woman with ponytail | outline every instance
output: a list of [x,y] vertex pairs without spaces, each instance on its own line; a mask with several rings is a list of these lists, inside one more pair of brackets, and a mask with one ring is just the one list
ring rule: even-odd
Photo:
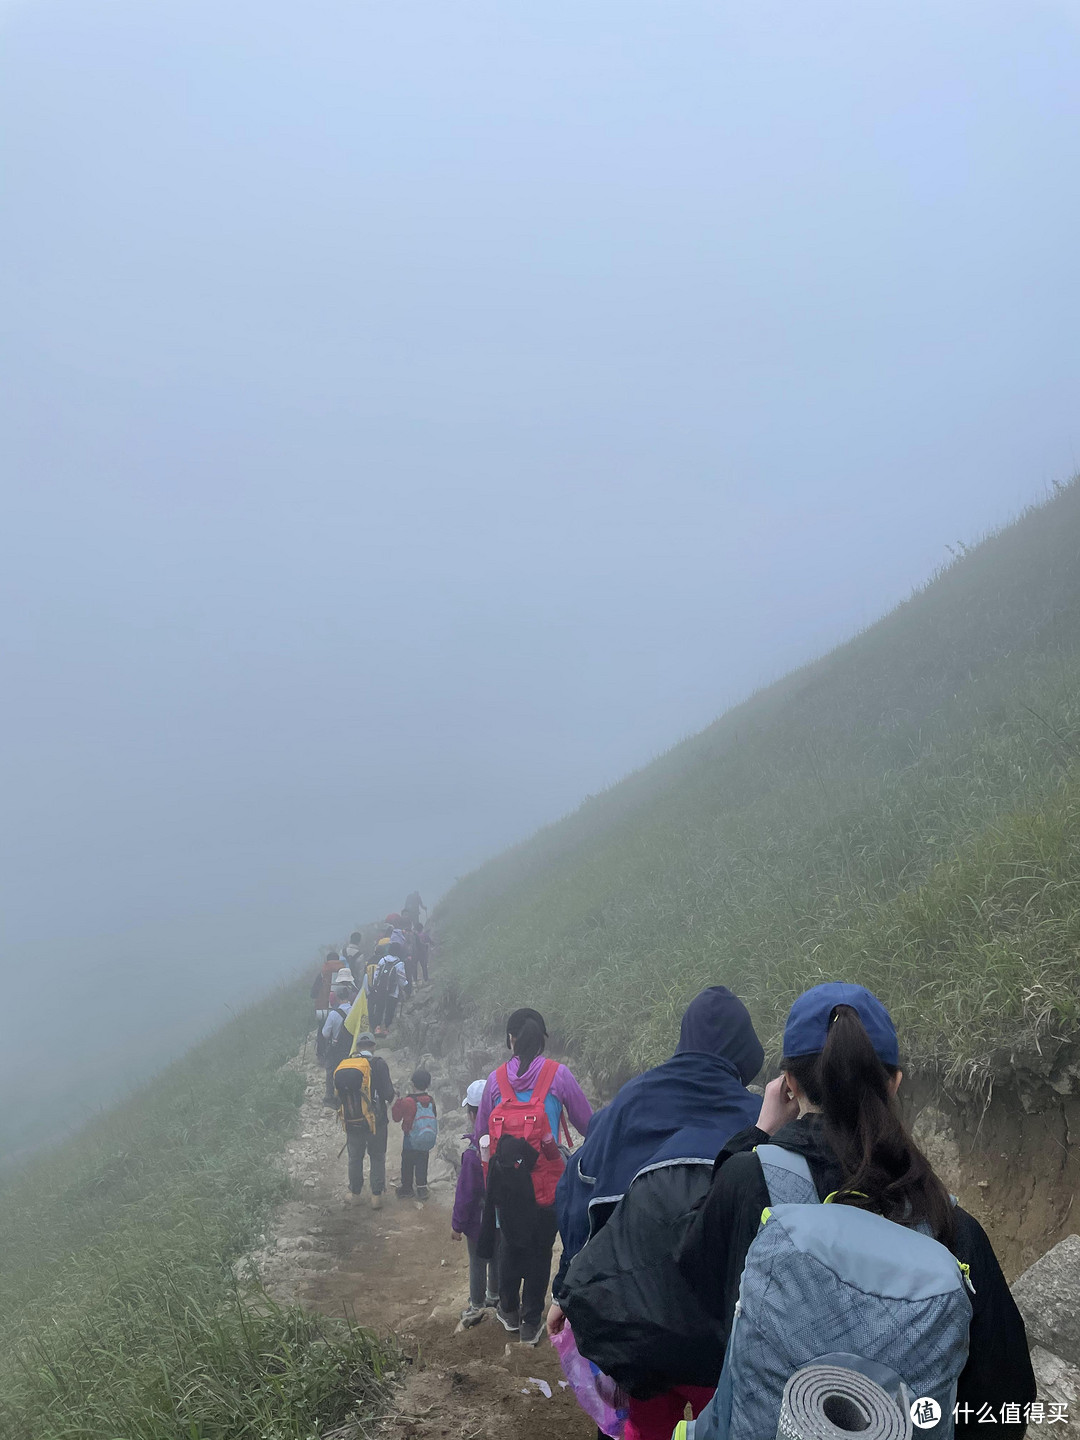
[[[536,1203],[529,1164],[522,1165],[520,1156],[516,1165],[488,1163],[488,1197],[477,1253],[493,1259],[496,1219],[498,1223],[500,1298],[497,1314],[501,1324],[525,1344],[536,1345],[544,1333],[544,1317],[557,1223],[554,1203]],[[584,1136],[593,1110],[569,1068],[543,1057],[548,1032],[542,1014],[526,1007],[512,1013],[507,1020],[506,1044],[512,1054],[506,1065],[490,1073],[479,1109],[475,1133],[485,1154],[484,1139],[490,1135],[493,1112],[506,1102],[529,1101],[538,1085],[544,1087],[544,1106],[549,1132],[539,1158],[543,1164],[545,1151],[553,1150],[566,1120]],[[510,1151],[527,1143],[508,1136],[496,1144],[497,1136],[489,1142],[488,1153],[494,1163],[497,1149]]]
[[1004,1404],[1023,1406],[1035,1398],[1035,1385],[1023,1323],[986,1234],[976,1220],[953,1201],[905,1126],[896,1098],[902,1078],[896,1032],[887,1010],[873,994],[859,985],[830,983],[806,991],[793,1005],[785,1027],[780,1077],[768,1084],[757,1124],[731,1139],[717,1159],[712,1186],[689,1227],[679,1253],[679,1268],[705,1310],[716,1320],[727,1342],[747,1254],[771,1200],[756,1146],[770,1144],[805,1158],[819,1198],[867,1209],[901,1225],[922,1230],[944,1244],[967,1269],[972,1288],[967,1361],[957,1384],[957,1436],[974,1435],[988,1405],[998,1428],[1020,1437],[1026,1424],[1003,1422]]

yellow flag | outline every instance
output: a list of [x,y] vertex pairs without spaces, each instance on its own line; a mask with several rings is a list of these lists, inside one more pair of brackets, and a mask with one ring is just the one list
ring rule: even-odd
[[353,1036],[353,1043],[350,1053],[356,1053],[356,1037],[370,1028],[367,995],[362,989],[345,1019],[344,1024],[349,1033]]

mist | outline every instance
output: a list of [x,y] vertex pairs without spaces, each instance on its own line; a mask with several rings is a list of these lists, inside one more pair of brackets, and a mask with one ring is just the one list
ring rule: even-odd
[[1080,197],[1080,13],[1069,3],[914,5],[389,5],[38,0],[1,6],[0,391],[6,459],[0,628],[5,683],[0,1147],[71,1125],[315,957],[319,947],[420,890],[429,905],[457,877],[896,604],[940,564],[1080,465]]

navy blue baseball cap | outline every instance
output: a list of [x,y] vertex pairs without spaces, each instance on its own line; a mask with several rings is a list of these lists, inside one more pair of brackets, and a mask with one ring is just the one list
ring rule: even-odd
[[796,1000],[790,1010],[783,1035],[783,1055],[790,1058],[821,1053],[824,1048],[833,1013],[837,1006],[849,1006],[858,1014],[880,1060],[889,1068],[898,1068],[899,1052],[897,1034],[889,1013],[879,999],[862,985],[834,982],[818,985],[807,991]]

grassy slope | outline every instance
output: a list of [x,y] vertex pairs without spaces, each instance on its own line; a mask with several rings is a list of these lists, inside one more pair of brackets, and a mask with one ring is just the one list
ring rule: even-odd
[[1075,1032],[1080,1016],[1080,485],[1075,483],[963,557],[897,610],[841,648],[754,696],[701,733],[460,882],[440,905],[437,918],[457,982],[492,1016],[517,1004],[537,1004],[588,1062],[613,1072],[654,1062],[668,1051],[677,1013],[702,984],[726,982],[745,998],[775,1053],[784,1013],[796,993],[821,979],[859,979],[883,995],[897,1019],[909,1058],[940,1067],[952,1080],[976,1086],[1015,1049],[1028,1050],[1045,1034]]
[[188,1054],[118,1108],[7,1182],[0,1194],[0,1434],[13,1440],[281,1440],[305,1437],[382,1403],[380,1377],[388,1358],[374,1338],[241,1294],[231,1268],[287,1188],[279,1158],[304,1090],[300,1075],[280,1068],[297,1049],[310,1022],[305,986],[273,995]]

